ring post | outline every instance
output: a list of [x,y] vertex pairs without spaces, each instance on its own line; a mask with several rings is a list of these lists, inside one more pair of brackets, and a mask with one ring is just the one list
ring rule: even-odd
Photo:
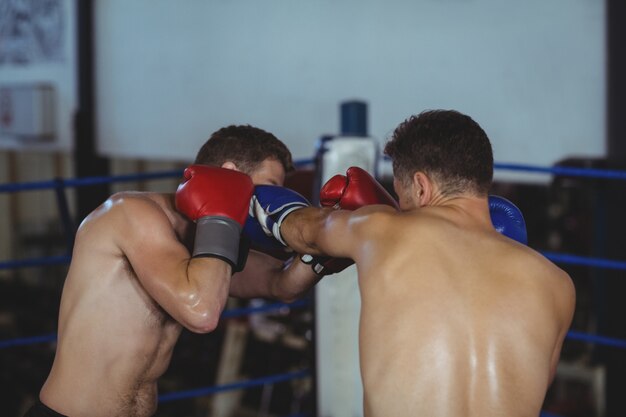
[[[358,345],[358,328],[360,309],[360,300],[356,268],[354,265],[328,279],[320,281],[315,287],[315,315],[316,379],[317,416],[357,417],[362,415],[363,393],[359,366]],[[351,166],[361,167],[376,177],[378,153],[378,144],[374,138],[367,136],[366,127],[366,103],[353,101],[341,104],[341,134],[337,136],[326,136],[320,139],[316,156],[317,174],[317,189],[314,195],[318,196],[321,185],[337,174],[343,174]]]

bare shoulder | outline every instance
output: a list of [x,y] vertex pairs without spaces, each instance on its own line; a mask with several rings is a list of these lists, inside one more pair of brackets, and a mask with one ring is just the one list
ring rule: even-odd
[[132,215],[143,214],[147,215],[163,213],[163,205],[166,200],[162,194],[143,192],[138,192],[126,191],[116,193],[112,195],[102,204],[86,217],[83,223],[88,223],[100,219],[104,216],[134,214]]
[[303,239],[312,248],[328,255],[339,257],[346,257],[354,259],[365,241],[382,241],[384,231],[387,229],[386,225],[396,212],[393,208],[382,205],[373,205],[363,207],[353,211],[345,210],[321,209],[321,223],[317,222],[310,223],[320,226],[308,231],[309,236]]
[[566,305],[568,310],[574,308],[576,293],[574,284],[568,273],[555,265],[549,261],[552,267],[552,271],[551,275],[553,283],[554,293],[556,298],[560,299],[562,303]]
[[527,273],[536,276],[538,284],[548,288],[556,303],[561,306],[563,311],[567,316],[573,310],[575,301],[575,289],[574,284],[569,274],[538,252],[523,245],[523,250],[526,268]]
[[89,234],[93,231],[100,235],[112,235],[130,233],[136,229],[132,227],[138,223],[149,224],[153,227],[158,227],[159,224],[169,224],[167,210],[174,210],[168,202],[166,195],[154,193],[140,192],[120,192],[114,194],[85,218],[79,227],[77,237],[78,238],[82,235]]
[[346,212],[350,214],[350,222],[353,227],[370,231],[375,231],[377,230],[384,231],[384,226],[390,223],[393,219],[397,218],[400,213],[391,207],[384,205],[372,205],[368,206],[365,206],[352,212]]
[[566,272],[540,253],[533,249],[525,246],[523,246],[526,254],[534,260],[533,264],[535,264],[537,268],[541,270],[543,276],[549,279],[557,286],[564,287],[568,287],[572,285],[572,281],[570,277]]

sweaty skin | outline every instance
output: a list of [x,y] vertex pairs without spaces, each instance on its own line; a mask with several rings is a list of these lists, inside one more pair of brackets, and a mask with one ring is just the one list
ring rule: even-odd
[[[251,252],[245,270],[232,276],[230,265],[215,258],[189,259],[196,227],[175,209],[173,194],[124,192],[113,196],[84,220],[77,233],[73,256],[62,294],[58,327],[58,345],[52,369],[40,393],[41,401],[57,412],[74,417],[139,417],[153,415],[157,406],[157,379],[167,370],[174,346],[184,326],[193,332],[205,333],[214,329],[229,295],[241,297],[270,297],[292,302],[318,280],[308,265],[296,262],[284,271],[282,262],[257,252]],[[283,184],[285,174],[281,164],[275,160],[267,160],[250,176],[256,184]]]
[[364,389],[364,408],[366,417],[430,416],[435,417],[537,416],[556,368],[563,340],[572,318],[575,297],[573,285],[568,275],[532,249],[500,235],[491,225],[486,198],[466,197],[434,200],[425,207],[417,207],[401,195],[400,205],[405,211],[398,212],[386,206],[369,206],[353,212],[309,208],[298,211],[287,217],[281,229],[284,239],[297,251],[351,257],[356,262],[362,303],[359,336],[361,371]]

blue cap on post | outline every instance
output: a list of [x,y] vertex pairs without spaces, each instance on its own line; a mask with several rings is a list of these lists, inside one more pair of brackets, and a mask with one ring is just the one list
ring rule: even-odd
[[367,106],[366,102],[354,100],[355,101],[348,101],[341,103],[341,135],[346,136],[367,136]]

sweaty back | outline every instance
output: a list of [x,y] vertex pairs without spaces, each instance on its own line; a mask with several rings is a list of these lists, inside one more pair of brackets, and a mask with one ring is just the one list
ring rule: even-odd
[[414,212],[390,213],[377,220],[365,231],[361,249],[356,256],[362,300],[360,328],[361,364],[365,393],[366,416],[402,416],[417,415],[440,416],[538,416],[549,380],[550,363],[559,333],[559,327],[547,325],[558,315],[552,302],[556,268],[529,249],[500,235],[491,228],[466,222],[453,211],[445,208],[425,208]]

